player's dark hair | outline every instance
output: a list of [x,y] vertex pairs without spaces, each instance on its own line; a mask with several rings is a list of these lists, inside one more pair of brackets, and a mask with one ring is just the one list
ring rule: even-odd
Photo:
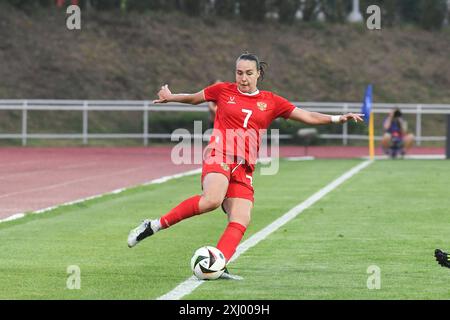
[[241,60],[255,61],[257,69],[260,73],[260,79],[262,80],[264,79],[265,71],[265,70],[268,66],[268,65],[266,62],[262,61],[260,61],[257,55],[246,52],[242,54],[241,54],[236,61],[237,62]]

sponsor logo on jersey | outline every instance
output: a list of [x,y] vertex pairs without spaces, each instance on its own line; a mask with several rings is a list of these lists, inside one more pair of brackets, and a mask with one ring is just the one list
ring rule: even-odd
[[264,111],[267,109],[267,104],[263,102],[257,102],[257,108],[258,106],[259,110]]
[[229,96],[229,100],[228,100],[227,104],[236,104],[236,103],[235,100],[234,102],[235,98],[234,96]]

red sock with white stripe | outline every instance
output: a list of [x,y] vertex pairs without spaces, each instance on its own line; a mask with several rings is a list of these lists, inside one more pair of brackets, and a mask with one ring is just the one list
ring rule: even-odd
[[236,222],[230,222],[221,237],[217,245],[217,247],[224,255],[227,261],[229,261],[235,252],[237,247],[239,244],[246,230],[246,227]]
[[173,225],[183,220],[199,214],[199,203],[201,196],[197,195],[185,200],[178,205],[160,218],[160,222],[162,229],[168,228],[168,227]]

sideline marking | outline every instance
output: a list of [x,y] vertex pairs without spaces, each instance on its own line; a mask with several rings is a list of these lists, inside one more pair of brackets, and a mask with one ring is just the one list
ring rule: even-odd
[[[447,156],[443,155],[437,154],[421,154],[423,155],[417,154],[412,154],[410,155],[405,155],[403,160],[445,160]],[[391,160],[390,156],[384,155],[380,155],[373,158],[376,160]],[[361,159],[365,159],[366,160],[370,158],[366,156],[365,157],[361,157]],[[400,156],[398,156],[397,160],[402,160]]]
[[[368,160],[361,163],[349,170],[301,203],[291,209],[282,216],[261,230],[254,234],[240,245],[238,247],[235,253],[229,262],[233,262],[235,260],[242,254],[288,222],[293,219],[316,202],[343,183],[365,168],[374,161]],[[192,276],[186,280],[169,292],[157,298],[157,300],[178,300],[191,293],[206,280],[199,280],[194,276]]]

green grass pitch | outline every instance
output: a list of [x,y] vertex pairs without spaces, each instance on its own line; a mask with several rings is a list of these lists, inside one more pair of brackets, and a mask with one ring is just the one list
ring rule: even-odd
[[[449,193],[450,161],[376,161],[242,255],[228,266],[231,272],[244,277],[242,281],[219,280],[206,282],[191,293],[186,299],[447,299],[450,295],[450,270],[438,266],[433,257],[434,248],[450,249],[450,198]],[[215,245],[226,225],[226,216],[219,210],[184,221],[129,249],[126,244],[127,233],[145,217],[158,217],[186,198],[200,192],[199,176],[191,176],[156,185],[133,188],[122,193],[56,209],[39,215],[30,215],[15,221],[0,223],[0,299],[154,299],[166,293],[191,276],[190,258],[195,249],[206,244]],[[361,160],[316,160],[300,162],[281,161],[279,174],[272,176],[261,176],[255,171],[255,206],[251,223],[243,241],[356,165]],[[80,268],[80,289],[69,290],[66,283],[71,276],[66,269],[74,264]],[[380,269],[380,289],[368,289],[367,283],[372,274],[367,272],[370,265]]]

